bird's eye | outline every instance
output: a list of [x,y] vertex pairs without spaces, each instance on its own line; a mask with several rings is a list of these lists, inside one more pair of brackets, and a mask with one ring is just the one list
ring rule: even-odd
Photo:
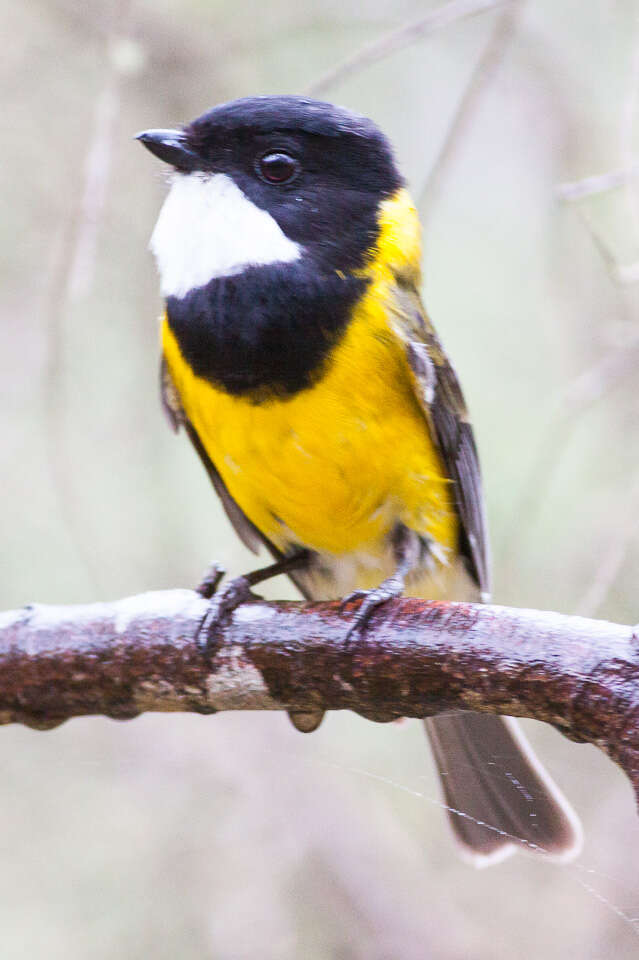
[[263,179],[272,184],[284,184],[290,182],[294,177],[298,171],[299,165],[298,161],[289,155],[283,152],[273,152],[265,155],[260,158],[257,163],[258,172]]

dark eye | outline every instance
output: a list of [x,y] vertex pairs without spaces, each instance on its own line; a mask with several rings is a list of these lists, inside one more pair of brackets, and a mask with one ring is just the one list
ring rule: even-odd
[[263,179],[272,184],[285,184],[292,180],[299,168],[298,161],[286,153],[280,152],[273,152],[265,155],[259,159],[257,164],[258,170]]

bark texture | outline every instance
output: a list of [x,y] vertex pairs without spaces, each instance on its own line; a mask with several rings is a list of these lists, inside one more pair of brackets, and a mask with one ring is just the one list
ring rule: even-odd
[[364,633],[344,642],[354,604],[341,612],[335,603],[254,602],[242,605],[214,635],[208,656],[199,647],[198,635],[208,602],[192,591],[174,590],[144,594],[111,603],[71,606],[34,605],[0,614],[0,723],[19,722],[38,729],[49,729],[72,717],[95,714],[126,720],[146,711],[287,710],[295,715],[316,714],[318,710],[350,709],[371,720],[385,722],[403,716],[420,718],[450,709],[468,709],[537,719],[552,724],[569,738],[596,744],[624,769],[639,798],[639,639],[633,627],[546,612],[466,603],[446,603],[407,599],[390,602],[374,614]]

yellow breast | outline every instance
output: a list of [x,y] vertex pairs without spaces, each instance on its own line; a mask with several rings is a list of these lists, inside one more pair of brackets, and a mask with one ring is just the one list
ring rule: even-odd
[[192,374],[166,321],[163,325],[163,351],[186,413],[231,494],[248,518],[279,547],[294,543],[337,555],[361,550],[376,551],[398,521],[428,536],[448,551],[456,547],[457,525],[451,487],[413,392],[404,349],[388,325],[386,307],[393,278],[387,266],[392,255],[415,263],[415,251],[407,247],[406,237],[398,234],[396,211],[391,207],[378,242],[378,252],[367,269],[372,280],[338,346],[333,350],[323,376],[312,387],[286,399],[271,399],[258,403],[230,395]]

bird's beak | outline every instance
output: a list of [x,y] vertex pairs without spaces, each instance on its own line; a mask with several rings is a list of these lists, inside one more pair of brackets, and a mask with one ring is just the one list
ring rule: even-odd
[[148,150],[161,160],[170,164],[181,170],[194,170],[198,159],[196,154],[188,147],[185,135],[180,130],[162,129],[151,129],[137,134],[135,138],[143,143]]

